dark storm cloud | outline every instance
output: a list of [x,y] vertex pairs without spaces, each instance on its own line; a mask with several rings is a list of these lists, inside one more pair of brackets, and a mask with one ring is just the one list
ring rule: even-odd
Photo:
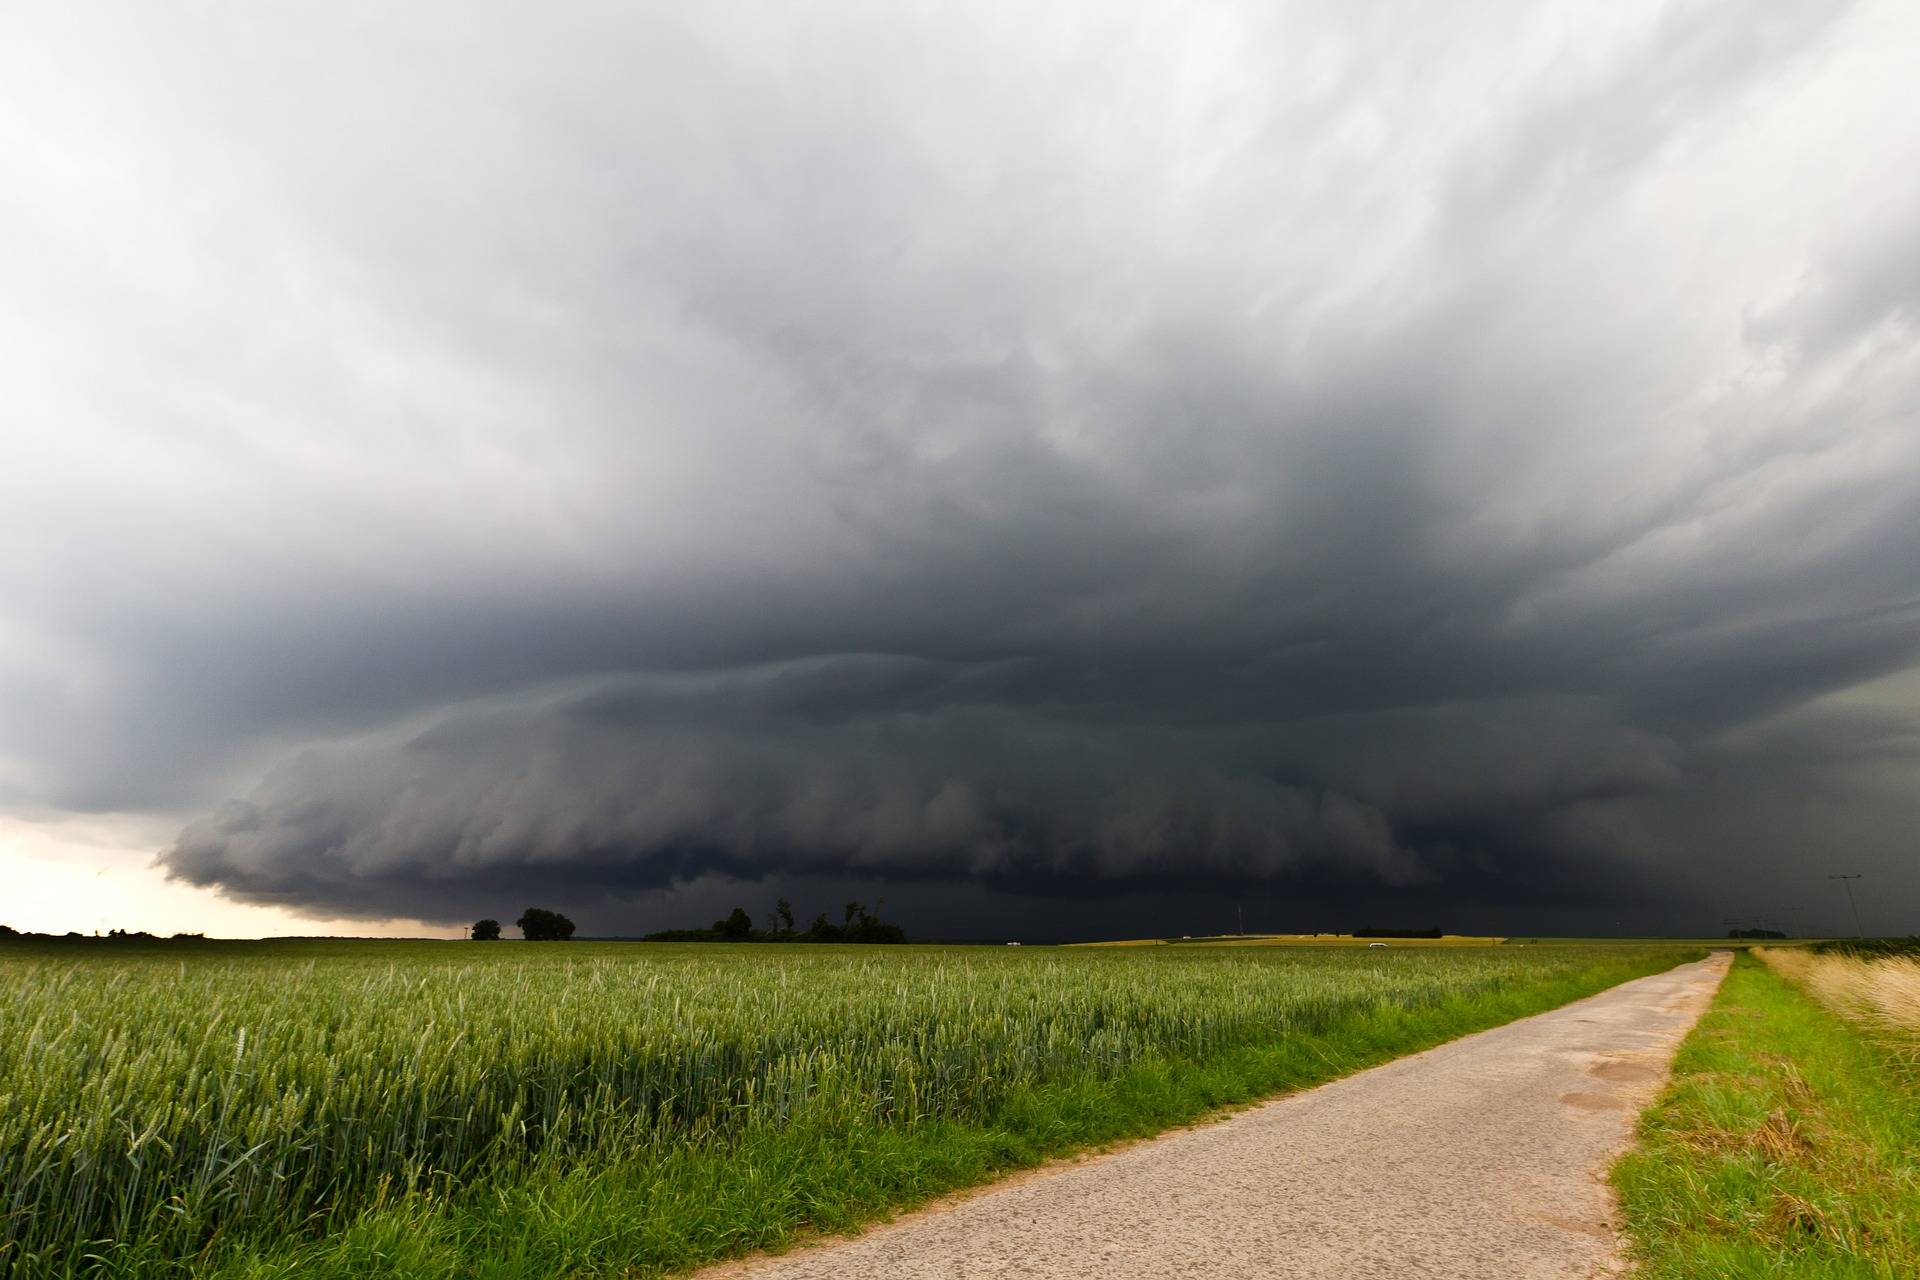
[[[398,742],[303,754],[276,770],[249,800],[229,802],[188,828],[168,856],[176,874],[251,895],[353,910],[378,883],[392,909],[430,916],[446,898],[590,885],[625,896],[712,875],[743,879],[850,876],[889,881],[966,880],[1004,893],[1107,896],[1150,887],[1241,889],[1253,886],[1323,894],[1360,884],[1448,896],[1447,880],[1489,880],[1552,852],[1611,857],[1553,829],[1562,810],[1581,800],[1644,792],[1674,781],[1670,746],[1613,724],[1591,703],[1559,699],[1371,714],[1284,726],[1173,726],[1133,720],[1073,723],[996,699],[1005,673],[882,659],[841,659],[710,679],[656,681],[561,696],[530,707],[468,709]],[[1522,873],[1529,881],[1599,878],[1551,867]]]
[[[1328,900],[1653,912],[1737,869],[1759,886],[1803,856],[1736,821],[1742,800],[1848,779],[1850,848],[1884,860],[1912,799],[1847,752],[1858,723],[1821,699],[1912,668],[1920,653],[1920,362],[1911,228],[1920,208],[1899,5],[1716,4],[1560,12],[1527,5],[1417,23],[1344,5],[1149,13],[814,11],[463,8],[456,24],[340,8],[159,23],[134,6],[51,11],[6,60],[15,157],[0,168],[6,347],[24,373],[5,479],[0,803],[194,813],[164,861],[176,875],[258,901],[453,919],[507,891],[632,898],[742,881],[894,885],[938,918],[940,884],[1013,901],[1263,889]],[[1740,736],[1799,715],[1761,762]]]

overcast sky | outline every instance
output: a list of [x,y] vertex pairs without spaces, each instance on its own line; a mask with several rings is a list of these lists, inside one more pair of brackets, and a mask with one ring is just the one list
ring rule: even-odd
[[877,898],[919,935],[1091,936],[1249,928],[1344,928],[1371,921],[1519,931],[1724,929],[1732,919],[1851,931],[1835,872],[1858,872],[1869,931],[1920,931],[1920,6],[1881,3],[1083,4],[102,4],[46,0],[0,13],[0,923],[42,928],[421,931],[546,904],[605,934],[693,923],[786,894],[803,916]]

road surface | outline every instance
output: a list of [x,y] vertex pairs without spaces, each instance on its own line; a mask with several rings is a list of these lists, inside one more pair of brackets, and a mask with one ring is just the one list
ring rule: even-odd
[[1732,958],[1721,954],[1206,1124],[1073,1163],[1057,1165],[930,1206],[862,1235],[709,1268],[701,1280],[995,1280],[1006,1277],[1064,1280],[1099,1277],[1318,1278],[1354,1280],[1580,1278],[1619,1270],[1606,1168],[1630,1140],[1634,1117],[1659,1089],[1677,1045],[1708,1005]]

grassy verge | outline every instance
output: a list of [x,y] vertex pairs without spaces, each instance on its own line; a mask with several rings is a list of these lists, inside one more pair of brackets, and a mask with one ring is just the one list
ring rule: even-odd
[[650,1276],[758,1249],[779,1248],[811,1233],[845,1231],[933,1197],[1074,1152],[1152,1134],[1232,1106],[1326,1080],[1476,1031],[1542,1011],[1689,958],[1673,951],[1601,956],[1569,975],[1468,998],[1455,997],[1417,1008],[1375,1008],[1316,1034],[1231,1050],[1204,1061],[1153,1059],[1112,1078],[1081,1078],[1015,1092],[980,1122],[931,1121],[911,1126],[865,1125],[848,1128],[765,1127],[710,1146],[678,1143],[538,1166],[524,1177],[433,1202],[414,1196],[366,1214],[345,1231],[319,1243],[265,1248],[232,1241],[206,1258],[203,1273],[225,1278],[391,1276],[424,1280]]
[[1614,1171],[1634,1255],[1648,1280],[1732,1280],[1743,1277],[1920,1277],[1920,1081],[1895,1053],[1815,1002],[1755,959],[1740,955],[1713,1007],[1684,1044],[1675,1065],[1675,1084],[1641,1122],[1641,1144]]

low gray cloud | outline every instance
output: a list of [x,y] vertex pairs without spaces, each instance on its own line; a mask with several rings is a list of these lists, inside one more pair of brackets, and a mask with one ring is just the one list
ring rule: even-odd
[[[1151,896],[1269,893],[1355,908],[1673,924],[1780,898],[1807,857],[1866,859],[1903,904],[1920,905],[1893,852],[1913,804],[1829,697],[1920,663],[1920,339],[1910,235],[1920,197],[1899,4],[1510,6],[1430,21],[1313,4],[1181,12],[729,8],[467,6],[450,14],[212,8],[178,23],[115,3],[7,17],[0,183],[0,350],[21,373],[0,475],[0,805],[181,813],[171,872],[255,901],[455,920],[475,903],[552,886],[603,928],[659,923],[725,884],[885,885],[941,928],[943,885],[976,920],[1085,898],[1152,917]],[[1815,793],[1850,797],[1844,844],[1812,854],[1739,816]],[[1798,715],[1761,760],[1748,737]],[[1880,706],[1895,740],[1920,707]]]
[[[454,713],[409,736],[302,754],[276,769],[249,799],[229,802],[190,826],[167,855],[175,874],[257,898],[356,910],[378,884],[390,909],[432,917],[443,902],[584,884],[625,899],[712,876],[751,881],[837,876],[885,882],[964,881],[1013,896],[1104,898],[1148,889],[1431,892],[1463,872],[1486,872],[1512,858],[1617,861],[1621,854],[1552,830],[1570,805],[1674,785],[1672,745],[1612,722],[1592,700],[1551,698],[1326,717],[1286,724],[1194,723],[1068,715],[1004,696],[1012,671],[881,658],[842,658],[728,675],[634,682]],[[1506,847],[1522,831],[1537,845],[1523,852]]]

